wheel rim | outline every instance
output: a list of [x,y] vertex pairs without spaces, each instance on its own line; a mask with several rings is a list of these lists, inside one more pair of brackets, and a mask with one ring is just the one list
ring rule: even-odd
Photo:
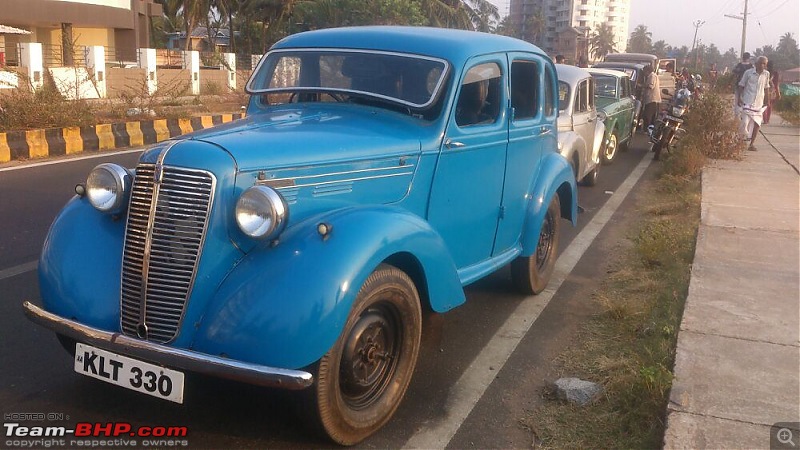
[[605,157],[607,160],[611,160],[614,156],[617,148],[617,139],[615,134],[612,134],[606,147],[605,153]]
[[546,265],[553,247],[554,227],[554,219],[552,213],[548,210],[541,230],[536,252],[536,265],[538,270],[542,271]]
[[343,399],[352,409],[364,409],[380,398],[393,377],[396,369],[403,338],[398,313],[395,307],[385,301],[372,306],[363,312],[351,331],[343,351],[340,367],[340,387]]

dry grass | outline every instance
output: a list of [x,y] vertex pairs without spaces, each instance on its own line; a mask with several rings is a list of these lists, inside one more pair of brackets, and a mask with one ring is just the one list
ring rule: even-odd
[[627,234],[631,244],[610,255],[610,274],[592,296],[599,312],[588,322],[583,325],[571,346],[556,359],[558,373],[599,382],[605,387],[604,395],[592,404],[583,408],[559,402],[546,390],[543,395],[548,401],[523,420],[525,426],[531,429],[537,438],[536,445],[546,448],[661,448],[665,424],[664,416],[671,386],[677,336],[689,283],[700,213],[700,173],[709,158],[739,158],[744,147],[736,138],[736,125],[732,118],[729,101],[713,93],[695,104],[688,121],[688,134],[665,159],[658,181],[641,194],[637,206],[643,215]]

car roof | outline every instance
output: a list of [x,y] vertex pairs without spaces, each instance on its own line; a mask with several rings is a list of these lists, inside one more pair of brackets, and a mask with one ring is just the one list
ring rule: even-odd
[[571,85],[577,84],[581,80],[587,78],[591,76],[589,72],[585,69],[570,65],[560,64],[556,64],[557,75],[559,80],[569,83]]
[[409,53],[445,59],[460,67],[468,58],[477,55],[511,51],[533,53],[546,56],[544,52],[533,44],[511,37],[471,31],[426,27],[394,26],[365,26],[363,27],[348,27],[325,29],[299,33],[286,37],[275,44],[271,49],[300,48],[342,48]]
[[617,77],[623,77],[628,78],[628,75],[624,72],[616,70],[597,68],[590,68],[586,69],[589,73],[594,74],[605,75]]
[[642,69],[647,65],[640,63],[629,62],[613,61],[604,61],[596,63],[591,67],[596,68],[614,68],[616,67],[634,69]]
[[604,61],[628,61],[641,60],[654,61],[658,59],[656,55],[640,53],[610,53],[605,56]]

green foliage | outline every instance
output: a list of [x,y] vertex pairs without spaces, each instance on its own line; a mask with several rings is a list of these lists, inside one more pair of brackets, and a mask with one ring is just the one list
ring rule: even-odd
[[304,24],[304,26],[310,29],[365,25],[426,25],[426,20],[417,1],[409,0],[316,0],[318,1],[301,2],[294,9],[294,19]]
[[785,120],[797,126],[800,126],[800,96],[783,96],[775,105],[775,110],[779,112],[780,116]]
[[602,22],[593,33],[589,41],[592,51],[592,56],[597,60],[602,60],[607,54],[616,52],[614,45],[614,34],[610,26]]
[[[652,32],[648,31],[646,26],[639,24],[631,34],[627,49],[627,52],[634,53],[651,53],[653,49],[652,38]],[[665,41],[659,41],[662,43]]]

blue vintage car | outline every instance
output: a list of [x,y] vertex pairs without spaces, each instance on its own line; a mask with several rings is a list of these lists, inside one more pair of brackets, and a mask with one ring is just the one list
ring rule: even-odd
[[42,308],[25,302],[26,315],[55,332],[74,355],[76,372],[164,399],[182,403],[185,371],[198,372],[255,384],[297,390],[309,420],[336,442],[353,445],[389,421],[409,385],[420,347],[422,310],[446,311],[465,302],[464,286],[510,264],[513,283],[525,293],[537,293],[546,287],[556,258],[561,218],[577,220],[575,176],[557,148],[558,87],[555,66],[538,47],[512,38],[454,30],[395,27],[365,27],[314,31],[283,38],[265,55],[246,86],[251,95],[246,119],[156,145],[143,153],[135,169],[106,163],[96,167],[52,224],[39,264]]

